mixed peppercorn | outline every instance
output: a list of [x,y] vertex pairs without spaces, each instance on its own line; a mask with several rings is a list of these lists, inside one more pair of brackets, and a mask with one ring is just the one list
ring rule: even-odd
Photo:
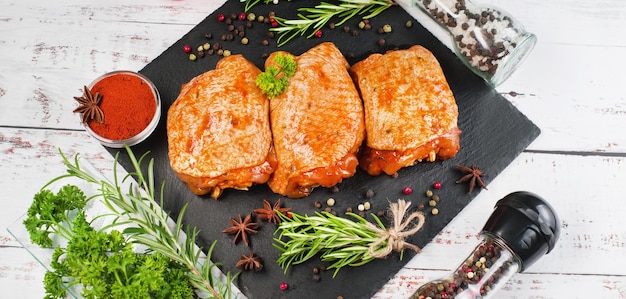
[[501,247],[491,238],[486,238],[484,243],[478,246],[449,278],[433,281],[421,286],[418,290],[412,297],[412,299],[437,299],[454,298],[462,295],[468,298],[478,298],[485,295],[494,290],[496,285],[512,271],[515,272],[512,267],[514,263],[513,256]]
[[[219,42],[209,43],[214,38],[213,33],[209,33],[205,34],[206,42],[194,47],[187,45],[183,45],[183,52],[188,55],[190,61],[195,61],[206,56],[218,55],[219,56],[228,56],[232,54],[232,51],[224,48],[226,43],[238,40],[243,45],[249,44],[267,46],[271,45],[276,36],[275,32],[269,29],[280,26],[274,17],[276,16],[275,12],[271,11],[266,15],[257,15],[253,12],[245,13],[244,12],[227,14],[219,13],[216,18],[217,22],[225,25],[228,32],[220,35],[219,39],[222,43]],[[372,25],[370,19],[361,19],[355,27],[344,25],[341,29],[352,36],[359,36],[360,31],[372,30]],[[253,40],[247,35],[248,31],[254,29],[256,25],[262,24],[267,31],[265,38],[260,41]],[[380,34],[390,34],[393,30],[391,24],[385,24],[378,27],[377,32]],[[323,29],[318,29],[312,36],[316,38],[320,38],[324,36]],[[385,46],[386,41],[383,37],[375,41],[378,46]],[[404,24],[407,29],[412,27],[413,21],[409,20]],[[331,30],[335,29],[335,23],[329,23],[326,30]],[[348,53],[348,57],[353,57],[354,53]],[[268,53],[263,53],[262,56],[267,57]]]

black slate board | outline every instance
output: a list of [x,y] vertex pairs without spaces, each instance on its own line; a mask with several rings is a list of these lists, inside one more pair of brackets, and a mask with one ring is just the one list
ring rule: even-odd
[[[331,195],[338,202],[334,209],[341,214],[349,206],[356,210],[357,205],[365,201],[365,192],[369,189],[375,191],[371,211],[375,212],[386,208],[389,202],[402,198],[411,201],[414,207],[421,203],[426,203],[425,191],[432,188],[433,182],[440,181],[444,187],[434,192],[442,198],[437,207],[441,213],[433,217],[426,208],[426,226],[407,241],[423,247],[481,191],[467,194],[468,186],[454,183],[462,174],[454,168],[455,164],[477,164],[486,174],[484,180],[488,184],[540,133],[539,129],[507,101],[464,66],[456,56],[399,6],[394,6],[371,21],[372,30],[360,31],[357,37],[340,29],[324,30],[323,38],[299,38],[280,48],[298,55],[322,41],[333,41],[352,64],[372,53],[419,44],[429,49],[439,60],[458,103],[461,134],[461,149],[456,157],[442,162],[424,163],[399,171],[397,179],[386,176],[372,177],[361,171],[338,186],[340,191],[336,194],[325,188],[317,188],[308,198],[296,200],[281,198],[283,205],[299,213],[310,214],[317,210],[313,206],[314,201],[325,202]],[[217,21],[217,13],[229,14],[243,12],[243,4],[236,0],[231,0],[199,24],[148,65],[140,72],[152,79],[160,91],[164,116],[155,133],[145,142],[132,148],[137,155],[150,151],[150,157],[155,159],[156,182],[166,181],[164,207],[176,218],[183,204],[190,204],[184,219],[185,224],[198,227],[201,231],[197,244],[205,248],[214,240],[218,242],[213,254],[213,260],[224,264],[223,271],[239,272],[234,266],[241,254],[249,254],[251,250],[264,259],[265,267],[262,272],[244,272],[237,279],[238,286],[248,298],[335,298],[340,295],[346,298],[369,298],[409,261],[415,254],[406,250],[403,260],[395,253],[388,257],[357,268],[345,268],[333,279],[331,270],[323,273],[319,282],[312,281],[312,267],[323,265],[318,259],[293,267],[285,274],[275,263],[279,252],[271,246],[275,225],[263,221],[258,234],[251,236],[250,249],[241,242],[237,245],[233,244],[231,236],[221,233],[229,225],[229,217],[250,213],[253,209],[262,207],[263,198],[273,203],[281,197],[272,193],[266,185],[255,186],[248,191],[226,190],[218,202],[207,197],[199,197],[190,192],[171,170],[167,156],[167,141],[165,127],[165,118],[169,105],[177,98],[181,84],[214,67],[220,56],[207,56],[192,63],[182,49],[186,44],[194,48],[206,42],[205,34],[212,33],[211,44],[218,42],[234,53],[241,53],[262,69],[264,61],[263,54],[277,50],[274,39],[269,46],[262,46],[261,41],[266,38],[267,25],[256,22],[246,35],[251,43],[242,46],[239,38],[229,42],[220,41],[221,35],[228,33],[226,25]],[[298,6],[312,7],[320,2],[300,0],[291,2],[281,1],[278,6],[258,4],[253,11],[257,15],[266,15],[271,8],[277,15],[294,18]],[[393,33],[381,35],[375,30],[385,24],[392,25]],[[126,169],[130,169],[130,162],[122,150],[119,161]],[[402,188],[411,186],[414,191],[411,195],[402,195]],[[279,289],[280,282],[288,282],[289,288],[286,292]],[[356,30],[358,19],[346,23]],[[381,37],[386,40],[385,46],[381,47],[376,43]],[[405,27],[406,20],[412,20],[414,25],[410,28]],[[114,155],[118,150],[110,149]]]

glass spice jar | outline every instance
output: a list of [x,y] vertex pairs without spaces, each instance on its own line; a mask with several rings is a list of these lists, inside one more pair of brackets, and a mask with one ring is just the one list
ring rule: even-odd
[[526,269],[538,259],[552,250],[560,234],[560,220],[552,208],[547,202],[536,195],[528,192],[515,192],[506,196],[496,203],[496,207],[480,234],[480,242],[475,248],[449,277],[429,282],[419,287],[411,299],[467,299],[480,298],[484,299],[493,298],[493,294],[507,282],[513,275]]
[[473,4],[470,0],[409,0],[447,31],[452,38],[452,44],[457,55],[465,65],[469,67],[472,71],[486,80],[490,85],[495,87],[503,82],[514,72],[517,67],[532,50],[537,40],[535,35],[526,31],[523,26],[505,11],[494,7],[485,7]]

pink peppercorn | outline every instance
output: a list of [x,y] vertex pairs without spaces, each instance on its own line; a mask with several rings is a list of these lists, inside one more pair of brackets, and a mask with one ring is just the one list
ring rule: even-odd
[[411,187],[406,187],[403,189],[403,193],[406,195],[410,195],[413,191]]
[[441,182],[438,181],[434,183],[433,186],[435,189],[440,189],[442,186]]
[[315,37],[319,38],[322,37],[323,34],[321,30],[318,29],[315,33]]
[[280,287],[280,290],[284,291],[288,289],[288,284],[286,282],[282,282],[279,287]]
[[225,15],[223,14],[218,14],[218,15],[217,17],[219,22],[223,22],[225,19]]
[[183,51],[186,53],[190,53],[191,51],[191,47],[189,45],[185,45],[183,48]]
[[238,17],[240,21],[241,19],[242,21],[246,19],[246,14],[243,12],[241,12]]

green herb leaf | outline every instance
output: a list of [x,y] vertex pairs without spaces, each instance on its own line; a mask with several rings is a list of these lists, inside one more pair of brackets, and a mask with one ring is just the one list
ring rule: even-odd
[[296,71],[297,67],[295,59],[292,55],[284,55],[281,53],[274,56],[273,63],[267,67],[265,71],[258,75],[256,79],[256,85],[261,89],[262,93],[266,95],[270,98],[274,98],[284,92],[287,88],[289,83],[289,79],[293,76]]
[[55,233],[69,240],[68,229],[70,222],[68,215],[73,211],[83,209],[87,201],[86,197],[82,191],[78,187],[71,185],[63,186],[56,195],[51,191],[46,189],[42,189],[34,196],[33,201],[27,212],[27,218],[22,222],[29,233],[31,242],[42,247],[53,247],[53,242],[49,235]]

